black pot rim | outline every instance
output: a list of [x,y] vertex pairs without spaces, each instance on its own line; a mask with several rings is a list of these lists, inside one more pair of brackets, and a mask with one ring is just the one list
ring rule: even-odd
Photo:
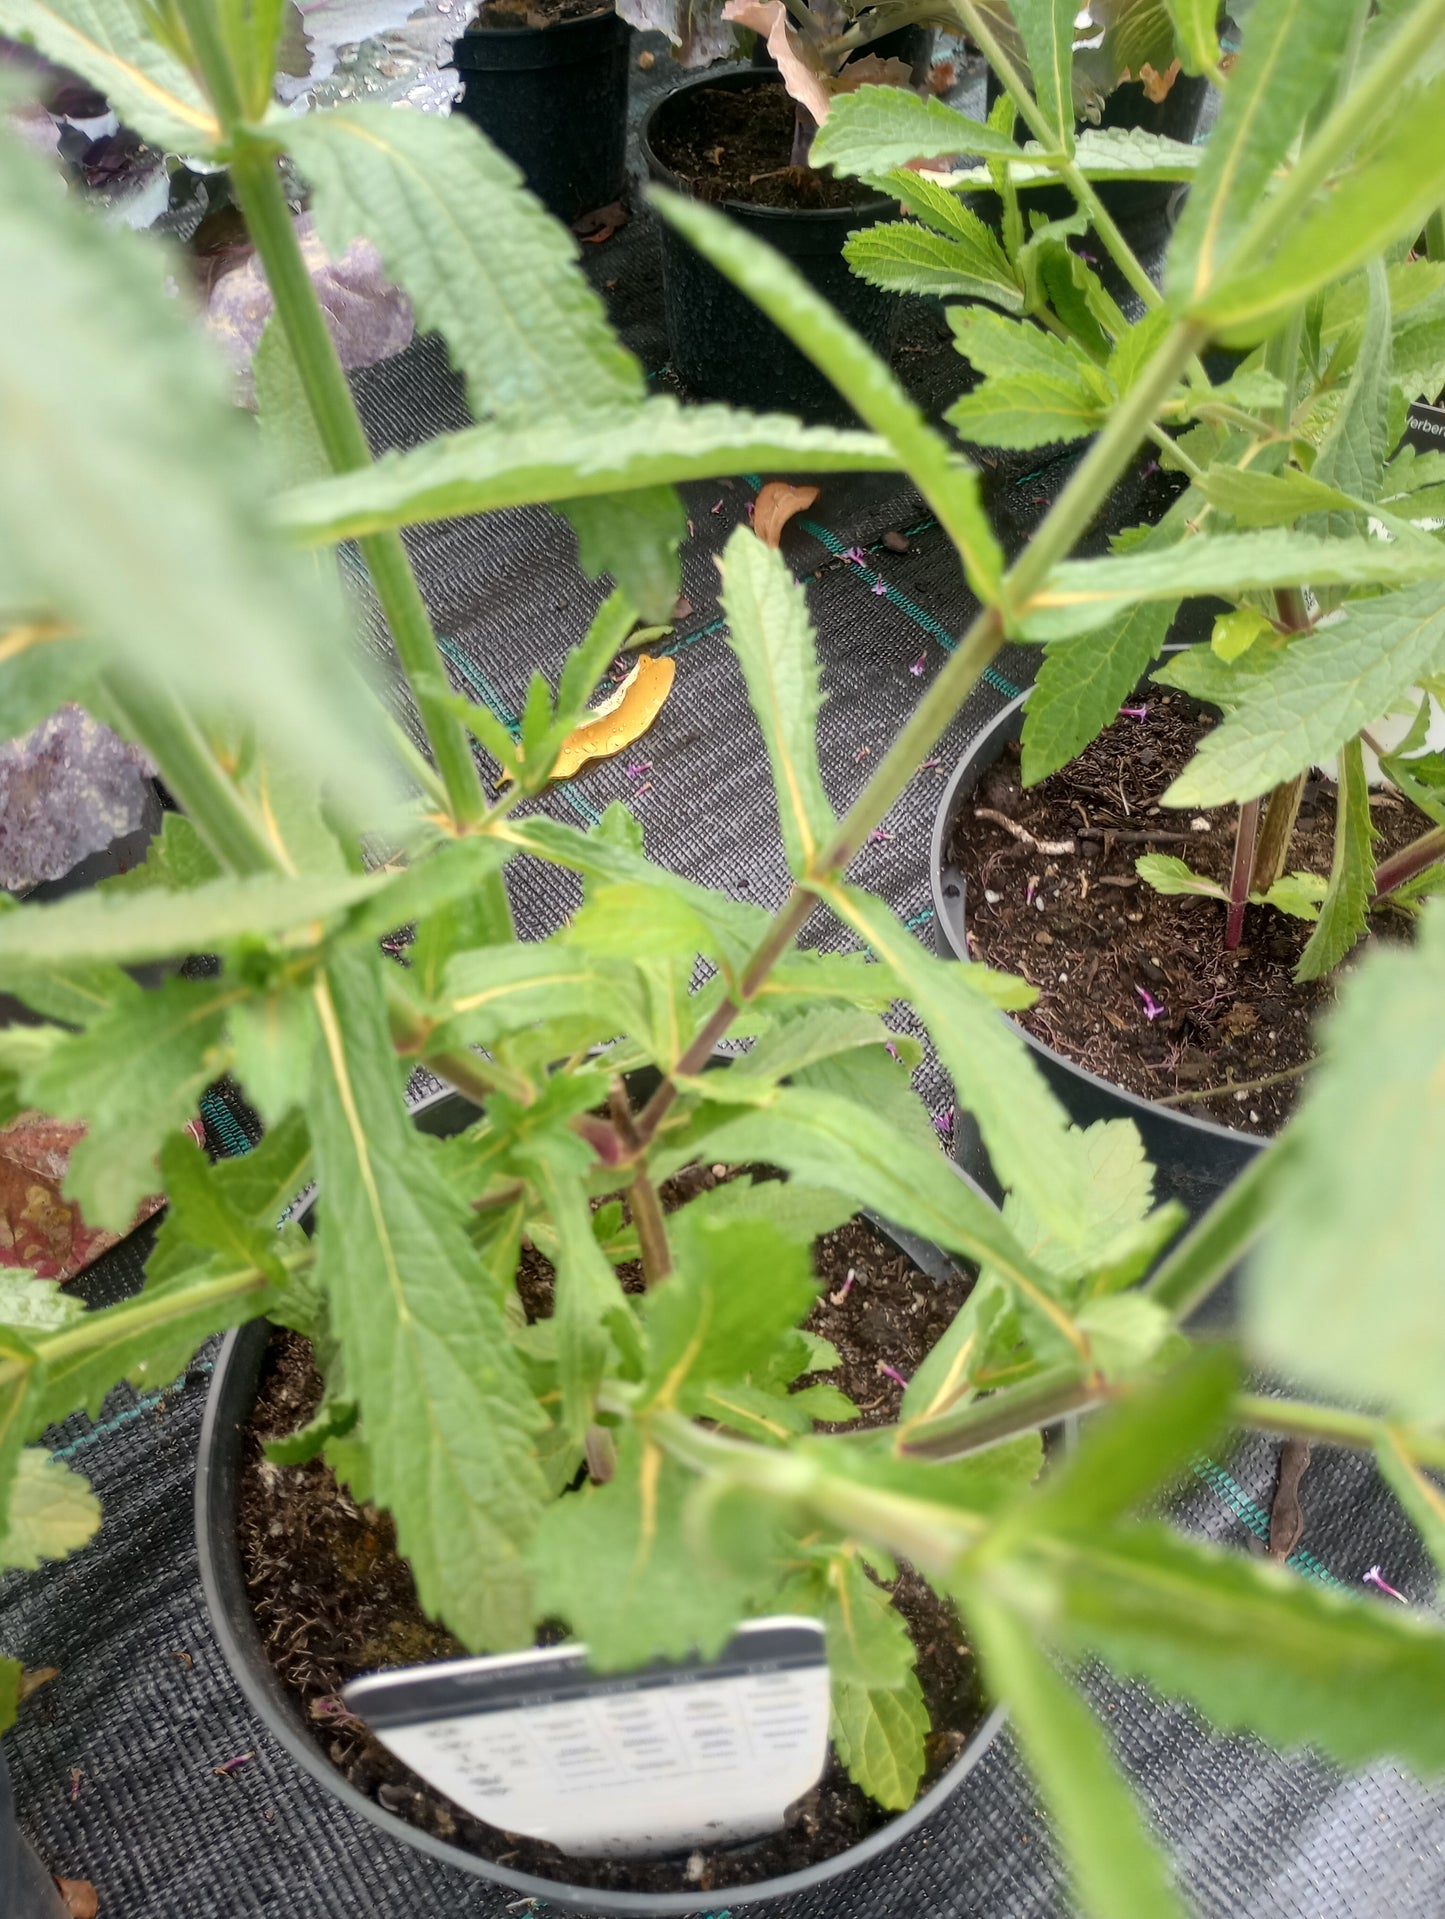
[[632,32],[609,1],[597,11],[580,18],[553,22],[540,26],[492,27],[465,31],[452,43],[450,65],[458,71],[534,70],[569,66],[595,57],[609,42],[626,43]]
[[[954,866],[944,863],[957,812],[982,772],[996,759],[1023,710],[1031,689],[1024,689],[968,744],[946,785],[935,814],[930,851],[930,880],[936,924],[948,946],[948,956],[969,964],[971,959],[964,936],[966,898],[962,878]],[[1126,1115],[1176,1127],[1185,1135],[1264,1149],[1268,1138],[1149,1101],[1082,1068],[1000,1011],[998,1017],[1007,1021],[1033,1051],[1082,1084],[1115,1101]],[[1165,646],[1164,653],[1186,650],[1180,645]]]
[[[518,1872],[420,1830],[361,1793],[331,1765],[305,1726],[298,1707],[267,1660],[244,1589],[232,1510],[213,1494],[211,1464],[221,1450],[239,1445],[239,1429],[227,1404],[234,1375],[270,1335],[270,1322],[259,1318],[228,1332],[220,1350],[208,1394],[198,1449],[195,1516],[199,1570],[212,1632],[251,1709],[296,1762],[347,1808],[395,1840],[452,1867],[538,1901],[626,1919],[659,1919],[782,1898],[829,1882],[889,1850],[938,1810],[986,1753],[1006,1720],[1006,1708],[995,1705],[971,1734],[962,1752],[938,1781],[911,1806],[849,1849],[801,1870],[712,1894],[616,1892]],[[914,1258],[926,1242],[875,1219],[874,1223]],[[447,1088],[413,1108],[413,1117],[431,1115],[460,1098]],[[983,1191],[955,1164],[954,1173],[981,1195]],[[935,1260],[949,1257],[930,1247]]]
[[[735,66],[704,71],[679,82],[661,94],[645,114],[638,137],[650,179],[685,198],[698,198],[686,182],[659,158],[651,141],[656,120],[681,96],[706,87],[743,89],[784,84],[776,69]],[[760,223],[795,223],[821,227],[856,219],[873,221],[884,211],[898,204],[888,196],[879,194],[846,208],[775,208],[730,198],[705,203]]]

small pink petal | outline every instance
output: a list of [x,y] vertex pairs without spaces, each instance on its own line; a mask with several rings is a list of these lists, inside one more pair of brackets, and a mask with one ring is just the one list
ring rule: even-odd
[[885,1049],[895,1061],[899,1060],[899,1055],[895,1046],[891,1041],[885,1043]]
[[898,1370],[885,1362],[879,1361],[877,1365],[877,1371],[900,1386],[906,1389],[908,1381]]
[[630,763],[626,768],[626,773],[629,778],[637,779],[650,770],[651,770],[652,762]]
[[953,1122],[954,1110],[951,1105],[941,1114],[933,1116],[932,1122],[935,1129],[942,1136],[947,1136],[951,1129]]
[[869,835],[869,840],[874,843],[891,841],[897,836],[893,833],[880,828],[874,828]]
[[1164,1006],[1156,1002],[1144,987],[1138,986],[1135,990],[1141,999],[1146,1019],[1152,1023],[1157,1018],[1163,1015],[1167,1011]]
[[720,513],[723,509],[724,505],[724,500],[720,497],[710,510],[711,514],[715,515]]
[[1142,721],[1147,718],[1148,708],[1146,704],[1145,706],[1133,707],[1124,706],[1119,709],[1120,716],[1127,716]]
[[888,589],[885,581],[881,577],[875,579],[871,588],[872,595],[880,597],[886,596]]
[[858,566],[866,566],[868,561],[868,555],[861,546],[855,545],[846,549],[840,556],[843,560]]
[[753,522],[755,510],[755,504],[750,501],[745,504],[745,511],[749,524]]
[[1039,883],[1036,877],[1030,877],[1026,884],[1026,904],[1032,904]]
[[1409,1603],[1406,1597],[1385,1580],[1378,1565],[1370,1566],[1361,1582],[1371,1584],[1403,1604]]
[[934,756],[926,759],[920,763],[920,770],[925,770],[937,768],[941,763],[938,757]]
[[909,668],[910,674],[914,676],[921,676],[925,670],[927,655],[921,655]]

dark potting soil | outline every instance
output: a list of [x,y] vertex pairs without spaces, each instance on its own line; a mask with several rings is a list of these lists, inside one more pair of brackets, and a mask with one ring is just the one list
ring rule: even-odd
[[[1159,798],[1214,723],[1181,697],[1153,689],[1139,700],[1145,719],[1121,715],[1071,766],[1024,791],[1017,743],[1011,743],[959,813],[949,856],[965,876],[969,947],[974,958],[1021,975],[1041,991],[1034,1007],[1013,1017],[1061,1055],[1117,1086],[1241,1130],[1272,1136],[1291,1112],[1314,1052],[1313,1021],[1333,1001],[1334,977],[1298,986],[1292,976],[1313,926],[1270,907],[1247,907],[1242,945],[1226,952],[1224,903],[1193,895],[1162,896],[1135,874],[1135,859],[1146,853],[1174,855],[1208,878],[1228,885],[1237,817],[1235,808],[1195,813],[1160,807]],[[1306,785],[1286,870],[1329,875],[1336,803],[1334,783],[1314,777]],[[1399,849],[1425,828],[1415,810],[1390,790],[1371,794],[1377,856]],[[1373,916],[1369,938],[1402,936],[1409,928],[1402,915],[1386,910]],[[1073,844],[1068,852],[1044,852],[1029,841]],[[1031,838],[1022,840],[988,813],[1003,816]]]
[[529,27],[543,28],[593,17],[613,10],[610,0],[555,0],[485,0],[469,30],[473,32]]
[[741,88],[702,87],[691,91],[653,132],[655,154],[699,198],[713,203],[732,199],[749,205],[789,209],[846,208],[863,205],[876,198],[875,192],[857,181],[834,178],[831,172],[791,165],[795,115],[794,102],[780,83]]
[[[293,1432],[315,1413],[322,1389],[305,1339],[279,1331],[271,1341],[247,1437],[238,1531],[247,1586],[266,1652],[278,1674],[301,1698],[318,1742],[349,1783],[419,1828],[520,1871],[599,1888],[651,1891],[710,1891],[790,1872],[848,1849],[887,1821],[889,1816],[849,1780],[831,1752],[821,1783],[792,1808],[785,1831],[745,1848],[648,1861],[573,1859],[540,1842],[500,1832],[463,1812],[400,1763],[339,1705],[339,1689],[362,1672],[464,1656],[464,1647],[422,1613],[389,1516],[353,1502],[321,1460],[283,1469],[264,1461],[261,1442]],[[827,1376],[860,1406],[859,1426],[884,1424],[896,1417],[903,1388],[883,1367],[909,1377],[963,1303],[971,1282],[961,1274],[940,1285],[859,1218],[816,1242],[813,1261],[823,1287],[807,1325],[839,1348],[841,1364]],[[932,1720],[923,1790],[953,1763],[985,1712],[975,1666],[954,1612],[906,1567],[891,1590],[917,1651],[917,1669]],[[530,1318],[551,1310],[552,1270],[535,1251],[526,1253],[518,1286]],[[663,1204],[676,1205],[733,1174],[726,1168],[697,1167],[663,1188]],[[624,1283],[635,1289],[642,1276],[623,1268]]]

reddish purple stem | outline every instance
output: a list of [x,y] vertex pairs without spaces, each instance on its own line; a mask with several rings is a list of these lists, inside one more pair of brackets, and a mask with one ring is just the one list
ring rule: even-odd
[[1225,940],[1226,950],[1234,950],[1241,944],[1256,842],[1260,802],[1258,798],[1245,802],[1240,808],[1230,880],[1230,895]]

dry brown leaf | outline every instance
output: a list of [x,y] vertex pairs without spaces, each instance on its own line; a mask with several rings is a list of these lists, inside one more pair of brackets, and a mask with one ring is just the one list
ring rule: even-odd
[[649,729],[667,698],[676,672],[673,658],[642,655],[617,691],[591,712],[589,718],[573,730],[563,744],[550,776],[555,780],[572,778],[589,760],[611,756],[629,746]]
[[60,1676],[60,1669],[52,1666],[23,1672],[18,1683],[18,1699],[22,1703],[34,1693]]
[[95,1919],[98,1912],[98,1896],[92,1882],[81,1879],[71,1879],[55,1876],[54,1881],[66,1911],[71,1919]]
[[910,87],[912,83],[912,70],[907,63],[897,59],[870,54],[851,60],[830,83],[830,90],[833,95],[853,92],[863,85],[881,85]]
[[1181,70],[1181,62],[1177,57],[1163,74],[1158,73],[1146,62],[1141,66],[1139,77],[1143,84],[1146,97],[1151,103],[1160,103],[1166,98]]
[[941,60],[933,63],[928,72],[925,83],[928,92],[939,96],[946,95],[954,86],[957,75],[955,63],[950,60]]
[[584,244],[603,244],[628,223],[629,215],[622,202],[614,202],[603,207],[584,213],[572,222],[571,230]]
[[779,547],[783,529],[789,520],[812,506],[820,496],[817,486],[795,486],[779,481],[770,481],[761,488],[755,503],[752,524],[754,532],[764,545],[775,549]]

